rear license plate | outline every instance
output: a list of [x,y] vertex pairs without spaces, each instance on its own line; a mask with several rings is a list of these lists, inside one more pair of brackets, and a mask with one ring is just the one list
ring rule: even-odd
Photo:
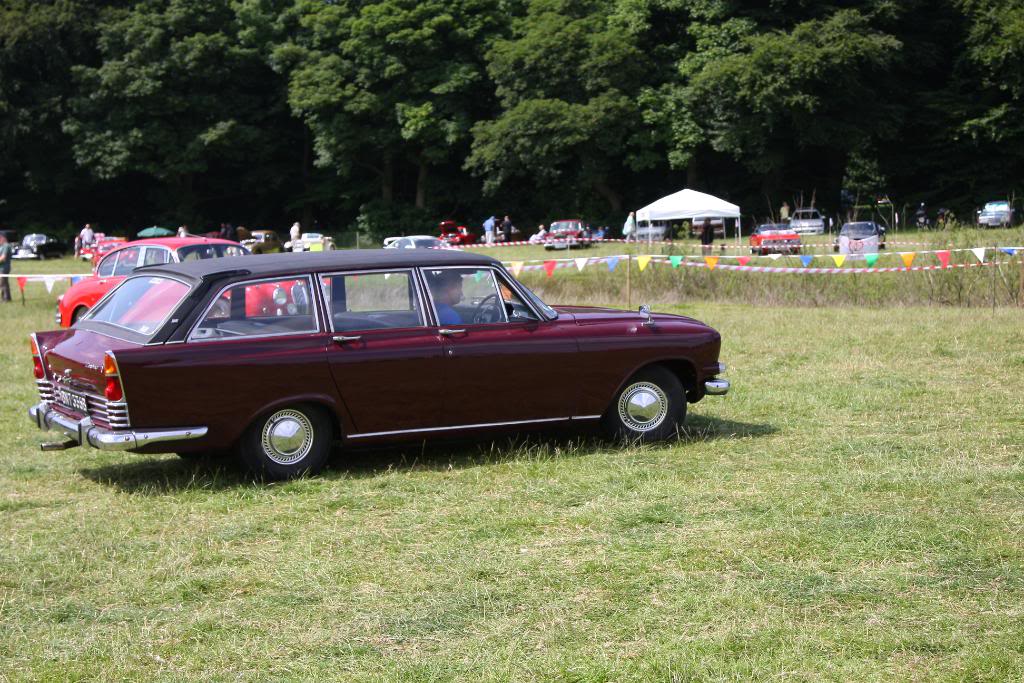
[[86,396],[61,388],[56,388],[54,394],[58,404],[66,408],[83,414],[88,412]]

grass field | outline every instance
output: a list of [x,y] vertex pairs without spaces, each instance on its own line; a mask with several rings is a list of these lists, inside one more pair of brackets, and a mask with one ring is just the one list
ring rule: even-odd
[[194,465],[169,456],[38,451],[42,435],[27,421],[26,408],[35,398],[25,334],[51,326],[54,296],[32,282],[26,304],[0,304],[0,377],[7,388],[0,403],[0,680],[339,680],[354,681],[1021,680],[1024,676],[1024,421],[1024,326],[1019,309],[762,307],[700,303],[659,307],[702,318],[720,329],[734,392],[693,406],[684,438],[664,447],[622,448],[584,434],[512,435],[489,442],[455,442],[338,454],[321,477],[277,485],[254,484],[226,463]]

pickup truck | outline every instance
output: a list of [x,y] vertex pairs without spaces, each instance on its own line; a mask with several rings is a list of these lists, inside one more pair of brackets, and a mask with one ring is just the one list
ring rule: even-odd
[[823,234],[825,231],[825,221],[817,209],[809,208],[810,209],[802,208],[795,210],[790,221],[790,229],[799,234]]

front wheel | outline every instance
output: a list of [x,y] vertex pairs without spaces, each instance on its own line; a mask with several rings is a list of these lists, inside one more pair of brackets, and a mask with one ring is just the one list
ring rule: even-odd
[[268,412],[253,422],[239,441],[237,451],[239,459],[253,474],[270,479],[289,479],[305,474],[315,474],[325,466],[330,453],[332,442],[331,421],[322,408],[310,405],[300,404]]
[[683,387],[677,376],[662,366],[652,366],[634,374],[615,397],[602,419],[603,428],[612,438],[648,442],[663,441],[675,435],[685,419],[687,406]]

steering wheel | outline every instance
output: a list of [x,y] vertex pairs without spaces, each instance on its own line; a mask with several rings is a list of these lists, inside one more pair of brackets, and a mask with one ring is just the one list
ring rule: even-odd
[[[500,322],[501,316],[497,293],[493,293],[484,297],[477,306],[473,314],[473,324]],[[492,303],[487,303],[493,299]]]

